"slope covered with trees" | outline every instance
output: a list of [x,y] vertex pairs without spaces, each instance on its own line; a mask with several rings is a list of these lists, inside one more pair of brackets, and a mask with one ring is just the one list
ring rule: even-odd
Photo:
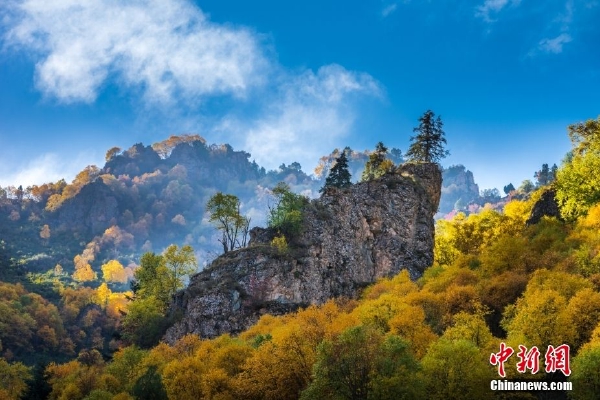
[[[438,220],[434,263],[416,283],[405,273],[381,281],[365,289],[359,300],[340,299],[278,317],[264,315],[256,325],[236,337],[224,335],[212,340],[202,340],[193,335],[185,336],[172,346],[163,343],[148,350],[133,346],[120,349],[110,362],[83,356],[66,364],[52,364],[46,369],[52,397],[93,398],[143,398],[151,393],[158,398],[253,399],[354,399],[422,398],[445,399],[519,398],[595,398],[600,391],[598,371],[600,360],[600,240],[597,233],[600,228],[600,205],[592,188],[565,181],[566,171],[594,166],[594,144],[590,144],[586,153],[567,158],[558,171],[553,185],[566,220],[545,216],[536,224],[526,224],[536,202],[548,188],[543,186],[525,200],[512,199],[501,212],[490,209],[468,215],[460,213],[448,221]],[[495,379],[515,380],[536,383],[572,383],[573,391],[546,391],[490,392],[490,381]],[[587,199],[584,207],[571,214],[569,198]],[[505,360],[501,351],[509,347],[515,351]],[[558,352],[566,349],[568,344],[567,365]],[[530,363],[518,363],[527,357]]]

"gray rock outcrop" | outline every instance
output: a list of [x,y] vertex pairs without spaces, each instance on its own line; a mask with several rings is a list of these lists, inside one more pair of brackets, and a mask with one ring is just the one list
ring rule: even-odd
[[165,338],[170,344],[189,332],[210,338],[225,333],[237,334],[255,323],[262,314],[283,314],[311,304],[321,304],[334,297],[356,297],[364,287],[383,277],[393,276],[406,268],[413,279],[418,278],[433,261],[434,217],[440,199],[441,173],[437,164],[405,164],[394,173],[370,182],[358,183],[347,189],[328,188],[319,199],[313,200],[304,212],[302,231],[284,254],[269,244],[274,233],[266,229],[254,228],[249,247],[224,254],[218,258],[206,269],[192,277],[188,288],[178,293],[172,305],[172,313],[181,317],[167,332]]

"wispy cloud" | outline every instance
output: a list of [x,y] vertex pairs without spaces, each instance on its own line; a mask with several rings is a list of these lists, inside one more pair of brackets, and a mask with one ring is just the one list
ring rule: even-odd
[[509,6],[516,6],[520,4],[520,0],[487,0],[480,6],[476,7],[475,14],[477,17],[481,18],[486,22],[494,22],[497,15],[499,13],[504,9]]
[[94,102],[103,84],[112,76],[125,85],[141,89],[146,100],[154,102],[170,102],[175,94],[191,98],[198,96],[221,94],[244,96],[248,88],[260,82],[261,71],[266,65],[257,36],[248,29],[225,26],[210,22],[199,8],[184,0],[140,0],[124,2],[117,0],[76,1],[72,0],[24,0],[10,1],[6,19],[9,26],[4,39],[8,45],[36,52],[36,87],[45,94],[66,103],[77,102]]
[[259,164],[269,168],[275,168],[283,162],[299,161],[306,171],[315,166],[319,156],[332,149],[340,140],[351,132],[355,120],[359,114],[355,102],[358,96],[365,95],[378,97],[383,95],[383,89],[370,75],[349,71],[338,65],[330,65],[320,68],[316,73],[308,71],[287,81],[269,103],[259,119],[253,120],[227,119],[220,129],[228,131],[232,137],[244,137],[239,142],[245,150],[249,151]]
[[398,6],[396,3],[386,5],[382,10],[381,13],[384,18],[395,12]]
[[[93,103],[107,84],[118,84],[127,95],[140,96],[146,104],[158,111],[165,104],[177,104],[175,115],[198,115],[202,112],[193,101],[226,95],[234,98],[231,109],[220,108],[205,118],[201,133],[210,132],[238,148],[249,151],[260,164],[274,169],[283,161],[297,160],[307,168],[353,130],[354,123],[361,115],[360,98],[383,96],[383,89],[373,77],[334,64],[321,67],[317,71],[305,69],[291,71],[277,63],[261,40],[261,36],[250,29],[212,23],[199,8],[187,0],[93,0],[82,2],[74,0],[9,0],[4,39],[9,48],[29,51],[36,59],[36,87],[48,97],[67,103]],[[15,172],[5,174],[5,182],[39,183],[71,176],[89,163],[64,164],[57,155],[47,154]],[[171,124],[181,125],[182,121],[167,118]]]
[[[47,182],[55,182],[61,179],[71,182],[80,171],[88,165],[99,162],[97,154],[90,152],[83,152],[68,158],[62,157],[56,153],[46,153],[28,161],[19,168],[7,170],[0,170],[0,186],[17,185],[21,185],[25,187],[35,184],[41,184]],[[5,164],[4,168],[9,168]]]
[[538,49],[542,52],[546,53],[557,54],[562,53],[564,45],[572,41],[572,37],[567,33],[563,33],[552,39],[546,38],[540,41],[538,45]]

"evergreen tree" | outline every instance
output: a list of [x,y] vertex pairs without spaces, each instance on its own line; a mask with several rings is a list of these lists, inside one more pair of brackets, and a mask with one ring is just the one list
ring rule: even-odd
[[514,184],[510,183],[509,184],[503,187],[503,190],[506,195],[510,194],[510,192],[515,190]]
[[542,169],[536,172],[535,172],[534,176],[536,179],[538,188],[539,187],[544,186],[551,182],[551,173],[548,164],[542,164]]
[[411,144],[406,154],[410,161],[437,162],[441,159],[449,155],[449,151],[443,148],[446,143],[445,134],[443,130],[443,124],[440,117],[435,118],[435,113],[428,109],[419,120],[420,125],[412,130],[418,135],[411,137]]
[[351,175],[348,168],[348,161],[345,150],[340,155],[340,156],[335,159],[336,163],[331,169],[326,179],[324,187],[319,191],[323,191],[327,187],[335,187],[342,188],[347,187],[351,185]]
[[557,177],[558,168],[556,164],[553,164],[553,165],[550,171],[550,183],[555,181]]

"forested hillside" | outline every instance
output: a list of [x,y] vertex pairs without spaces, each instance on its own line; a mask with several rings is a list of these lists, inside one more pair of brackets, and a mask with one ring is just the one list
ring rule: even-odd
[[[600,391],[600,270],[600,207],[597,188],[573,184],[572,178],[586,172],[600,157],[598,146],[600,120],[574,137],[574,152],[561,167],[554,185],[564,218],[544,217],[535,224],[526,224],[535,205],[547,188],[538,189],[528,200],[509,201],[502,213],[489,209],[467,216],[461,213],[450,221],[438,221],[434,265],[415,283],[405,272],[367,288],[359,300],[345,299],[334,300],[281,317],[263,316],[255,326],[236,337],[224,335],[210,341],[190,334],[171,346],[163,343],[149,349],[132,346],[120,349],[111,361],[81,358],[66,364],[52,364],[46,369],[52,398],[118,398],[227,399],[400,399],[571,398],[594,399]],[[491,392],[490,381],[499,379],[541,383],[536,390]],[[544,385],[571,382],[573,391],[543,391]],[[510,347],[515,353],[502,351]]]
[[[178,316],[168,314],[169,299],[183,284],[190,267],[203,262],[197,250],[210,241],[213,252],[220,252],[217,231],[209,222],[205,204],[218,191],[237,194],[243,201],[243,211],[257,220],[268,215],[268,189],[283,180],[298,192],[314,196],[323,183],[308,176],[294,163],[269,173],[249,160],[250,156],[226,146],[207,146],[201,137],[173,137],[150,148],[139,144],[125,151],[110,149],[104,168],[88,167],[70,184],[59,182],[38,187],[4,189],[0,207],[7,220],[0,227],[0,355],[0,398],[106,399],[157,398],[184,399],[338,399],[342,398],[379,399],[406,398],[461,399],[508,398],[509,393],[490,392],[490,380],[501,379],[537,382],[572,382],[573,391],[548,392],[537,390],[512,393],[513,398],[559,398],[594,399],[600,391],[600,183],[595,181],[600,158],[600,118],[569,127],[573,148],[556,172],[554,179],[527,196],[509,195],[501,212],[489,207],[436,222],[435,263],[415,282],[405,272],[366,288],[359,299],[338,299],[279,317],[264,315],[257,324],[236,337],[224,335],[208,341],[189,334],[171,346],[160,342],[162,333]],[[562,215],[544,216],[535,224],[529,220],[536,203],[551,190]],[[505,362],[498,362],[507,346],[515,351]],[[273,240],[271,252],[289,251]],[[520,357],[529,356],[531,362],[516,368]],[[533,371],[535,351],[539,351],[538,371]],[[566,348],[566,365],[557,358]],[[454,169],[464,176],[463,166]]]
[[[234,150],[228,145],[209,145],[198,135],[171,136],[165,141],[148,146],[137,144],[126,150],[115,148],[108,150],[104,167],[88,166],[70,183],[63,181],[30,187],[14,186],[0,189],[0,238],[7,253],[16,260],[25,272],[45,273],[59,264],[65,272],[73,273],[76,268],[89,264],[94,272],[99,274],[101,265],[112,259],[117,259],[125,266],[139,262],[139,257],[146,251],[161,251],[172,243],[190,244],[195,248],[204,264],[220,253],[215,227],[208,221],[206,205],[210,197],[218,191],[235,195],[241,200],[242,212],[251,219],[251,226],[265,226],[270,191],[278,182],[285,182],[295,191],[311,198],[316,197],[334,160],[341,153],[337,149],[329,155],[322,157],[314,175],[308,175],[296,161],[288,165],[282,164],[277,170],[267,171],[252,161],[249,153]],[[346,148],[352,180],[357,181],[368,158],[369,151],[360,152]],[[401,151],[393,148],[388,157],[396,163],[402,162]]]

